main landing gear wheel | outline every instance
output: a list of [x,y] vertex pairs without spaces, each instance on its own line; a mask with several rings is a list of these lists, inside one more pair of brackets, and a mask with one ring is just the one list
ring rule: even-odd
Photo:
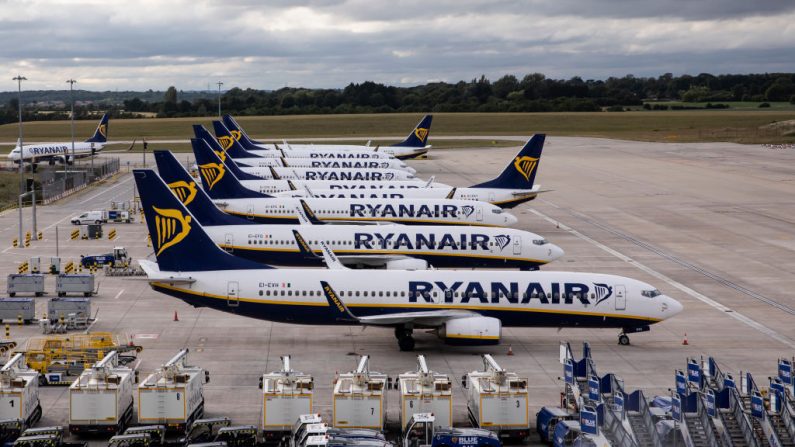
[[630,344],[630,340],[628,336],[627,335],[622,333],[622,334],[619,335],[618,340],[618,344],[621,345],[625,346]]

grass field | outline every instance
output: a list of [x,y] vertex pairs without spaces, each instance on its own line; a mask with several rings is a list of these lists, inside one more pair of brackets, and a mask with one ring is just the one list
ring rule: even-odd
[[[786,135],[786,131],[765,130],[761,127],[774,122],[795,120],[795,110],[759,109],[733,110],[660,111],[571,113],[499,113],[435,114],[430,140],[434,146],[442,147],[441,140],[434,142],[433,136],[475,135],[479,136],[528,135],[541,131],[553,136],[583,136],[645,141],[691,142],[698,141],[729,141],[745,143],[778,143],[795,141],[795,134]],[[368,137],[403,136],[420,120],[421,114],[366,114],[362,115],[319,115],[240,117],[237,121],[255,138],[267,140],[294,139],[302,137],[344,137],[363,144]],[[112,140],[189,138],[192,133],[191,124],[200,123],[210,127],[211,118],[111,120],[109,132]],[[69,139],[69,125],[67,121],[33,122],[25,124],[25,138],[35,141],[51,141]],[[83,140],[93,132],[96,121],[81,121],[76,124],[77,139]],[[18,130],[16,124],[0,126],[0,141],[15,141]]]

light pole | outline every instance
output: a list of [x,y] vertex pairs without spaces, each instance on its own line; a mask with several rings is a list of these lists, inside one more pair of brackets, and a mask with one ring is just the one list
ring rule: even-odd
[[218,116],[220,119],[221,115],[221,87],[223,84],[223,82],[219,81],[217,82],[218,88]]
[[12,79],[18,82],[18,100],[19,122],[19,170],[20,188],[18,201],[19,213],[19,240],[18,247],[24,247],[23,232],[22,201],[23,193],[23,189],[25,189],[25,183],[23,175],[23,129],[22,112],[21,89],[21,82],[28,79],[20,75],[18,75]]
[[[71,143],[72,163],[75,159],[75,148],[74,125],[74,105],[73,84],[77,82],[75,79],[70,79],[65,82],[70,83],[71,116],[70,114],[71,122],[70,121],[71,130]],[[68,178],[69,170],[69,160],[67,155],[65,166],[65,172],[64,189],[65,191]]]

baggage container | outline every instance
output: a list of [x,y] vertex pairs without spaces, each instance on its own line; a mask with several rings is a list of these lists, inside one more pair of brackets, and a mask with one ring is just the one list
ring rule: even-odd
[[69,389],[69,431],[74,434],[106,434],[110,435],[122,433],[132,420],[133,412],[133,372],[130,368],[118,365],[118,355],[117,351],[111,351],[103,359],[84,371],[72,384]]
[[[38,422],[42,413],[38,395],[39,387],[39,373],[26,366],[24,354],[17,352],[0,370],[0,420],[17,420],[21,432]],[[21,433],[15,433],[18,437]]]
[[369,356],[361,356],[357,369],[349,373],[342,374],[337,378],[333,391],[333,426],[341,428],[365,428],[383,431],[385,422],[386,404],[386,392],[390,381],[386,374],[369,371]]
[[397,387],[400,392],[401,409],[400,414],[400,430],[404,432],[413,415],[419,413],[432,413],[435,418],[435,426],[441,428],[452,427],[452,382],[449,376],[431,371],[428,367],[424,355],[417,355],[418,364],[417,370],[400,374],[398,378]]
[[0,298],[0,320],[10,321],[11,320],[16,321],[21,318],[26,325],[35,319],[35,302],[33,298]]
[[495,431],[502,438],[524,439],[529,433],[528,378],[520,378],[517,374],[503,370],[489,354],[483,355],[484,370],[468,373],[465,377],[465,386],[467,394],[467,406],[469,418],[474,427]]
[[311,375],[291,370],[290,356],[282,356],[282,370],[265,374],[261,378],[260,387],[262,391],[261,424],[262,434],[265,442],[272,443],[278,442],[290,431],[293,424],[301,415],[312,413],[313,405],[313,379]]
[[7,280],[7,292],[12,298],[18,294],[40,296],[44,294],[44,274],[9,274]]
[[72,314],[77,318],[83,318],[88,319],[91,315],[91,302],[89,298],[53,298],[48,301],[47,312],[47,316],[50,321],[55,322],[61,319],[65,319]]
[[57,296],[62,297],[69,293],[80,294],[86,297],[93,295],[94,293],[95,278],[93,274],[62,274],[57,276],[56,281],[56,290]]
[[138,385],[138,423],[142,425],[161,424],[166,426],[169,431],[183,432],[194,420],[202,417],[204,409],[203,384],[209,381],[209,373],[198,366],[188,366],[187,361],[188,349],[184,349]]

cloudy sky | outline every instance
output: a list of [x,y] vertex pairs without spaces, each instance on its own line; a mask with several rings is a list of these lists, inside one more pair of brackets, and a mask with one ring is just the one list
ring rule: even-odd
[[535,71],[560,79],[578,75],[589,80],[623,75],[654,76],[667,72],[679,74],[795,71],[795,0],[391,0],[164,0],[0,0],[0,62],[7,79],[0,80],[0,91],[17,89],[11,78],[19,72],[28,78],[26,89],[62,89],[67,78],[77,78],[79,88],[93,90],[162,90],[172,84],[183,90],[201,90],[221,79],[230,86],[272,89],[285,86],[334,87],[369,80],[395,85],[413,85],[435,80],[451,81],[468,80],[483,74],[494,80],[507,72],[519,76]]

